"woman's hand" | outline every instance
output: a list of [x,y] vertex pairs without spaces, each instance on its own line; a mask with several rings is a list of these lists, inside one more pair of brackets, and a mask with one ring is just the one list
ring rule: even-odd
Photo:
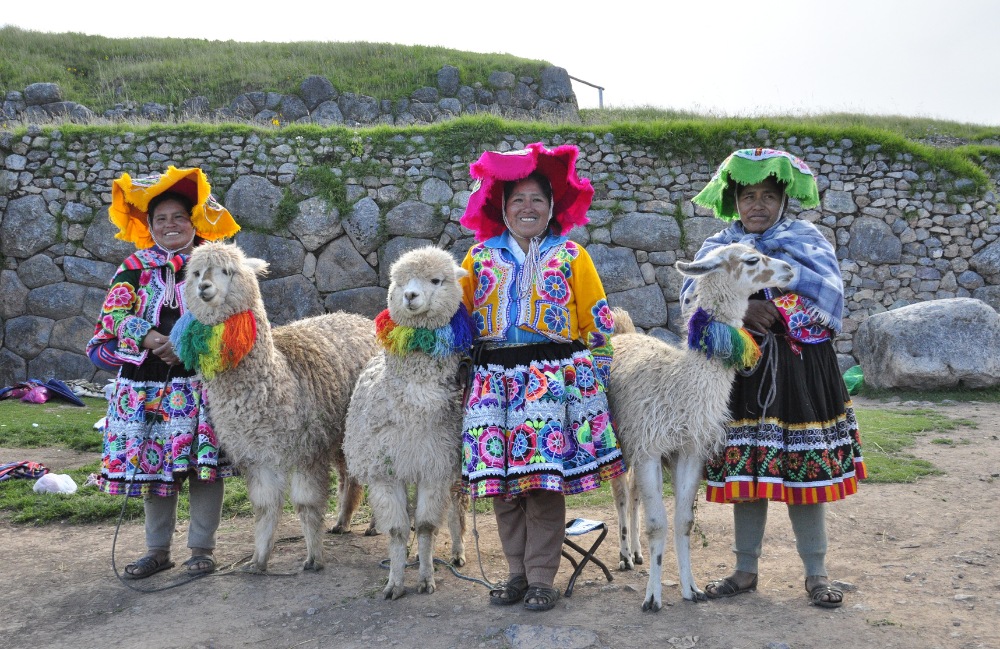
[[169,365],[176,365],[180,364],[180,359],[176,355],[173,350],[172,344],[168,337],[155,330],[151,329],[144,338],[142,342],[143,347],[152,351],[152,353]]
[[780,313],[777,308],[772,302],[765,300],[749,300],[747,309],[743,323],[744,327],[752,332],[765,333],[773,324],[781,319]]

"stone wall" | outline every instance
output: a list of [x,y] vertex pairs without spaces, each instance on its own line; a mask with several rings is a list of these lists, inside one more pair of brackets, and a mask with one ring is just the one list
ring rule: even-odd
[[438,70],[436,86],[419,87],[409,97],[377,98],[360,94],[338,91],[327,77],[312,75],[303,80],[296,95],[259,91],[239,95],[227,106],[213,108],[205,96],[190,97],[178,105],[131,101],[117,104],[103,113],[103,118],[86,106],[64,99],[61,88],[56,83],[33,83],[22,91],[12,90],[2,95],[4,99],[0,104],[0,118],[27,124],[66,120],[77,123],[136,121],[167,122],[202,120],[218,122],[250,122],[279,126],[295,123],[311,123],[326,127],[334,125],[358,126],[363,124],[420,125],[444,121],[465,114],[491,114],[522,121],[540,120],[579,123],[578,105],[567,70],[553,65],[542,70],[540,78],[518,77],[508,71],[493,71],[485,84],[476,81],[472,86],[461,84],[459,68],[448,65]]
[[[219,195],[245,229],[235,239],[248,253],[270,261],[272,272],[261,288],[274,324],[342,308],[373,316],[384,307],[389,266],[403,251],[426,244],[442,246],[460,260],[474,241],[458,222],[470,195],[469,165],[483,149],[512,150],[536,139],[522,135],[489,136],[492,140],[457,145],[449,129],[412,130],[372,137],[330,129],[328,137],[282,135],[281,131],[165,130],[124,133],[98,128],[67,132],[30,126],[26,134],[0,133],[0,384],[29,377],[94,378],[95,370],[83,354],[111,276],[132,246],[113,238],[115,229],[107,220],[111,181],[123,172],[142,174],[175,166],[203,166]],[[814,222],[837,248],[845,280],[848,318],[835,344],[843,362],[852,362],[853,332],[870,314],[917,301],[972,295],[1000,308],[1000,220],[994,191],[976,191],[973,181],[932,166],[908,153],[885,155],[878,145],[774,135],[762,131],[725,146],[773,145],[803,156],[817,173],[823,205],[807,212],[792,200],[790,216]],[[570,233],[593,256],[611,303],[629,309],[637,325],[660,335],[684,332],[678,300],[681,278],[673,263],[692,258],[704,239],[725,225],[689,201],[710,178],[723,154],[672,153],[684,143],[667,141],[643,147],[608,133],[575,131],[567,127],[548,131],[547,144],[573,143],[582,149],[578,169],[597,188],[588,226]],[[982,164],[996,182],[1000,169],[986,159]]]

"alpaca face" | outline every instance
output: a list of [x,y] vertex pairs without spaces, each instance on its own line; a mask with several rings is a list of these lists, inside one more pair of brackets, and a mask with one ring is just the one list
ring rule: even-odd
[[399,325],[415,327],[437,328],[446,325],[458,309],[462,299],[462,290],[459,280],[468,274],[459,267],[447,252],[433,247],[425,247],[405,253],[392,267],[390,274],[391,280],[388,293],[388,306],[392,319]]
[[213,326],[222,322],[233,315],[253,308],[260,299],[257,275],[266,272],[267,263],[261,259],[248,258],[237,246],[218,243],[206,243],[196,247],[187,265],[187,281],[184,294],[186,307],[194,317],[204,324]]
[[721,273],[720,280],[726,284],[730,291],[745,299],[760,290],[770,287],[784,288],[795,278],[795,272],[791,265],[783,261],[768,257],[747,246],[740,244],[731,244],[712,252],[703,259],[693,263],[677,262],[675,268],[685,276],[701,278],[716,273]]

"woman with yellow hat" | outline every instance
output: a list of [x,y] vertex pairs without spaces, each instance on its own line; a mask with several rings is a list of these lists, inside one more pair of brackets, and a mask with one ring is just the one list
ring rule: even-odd
[[228,237],[240,230],[230,214],[211,196],[209,183],[200,169],[169,169],[165,174],[133,179],[126,174],[114,182],[109,219],[119,227],[117,238],[135,243],[139,250],[124,261],[112,281],[93,336],[86,351],[96,366],[118,373],[108,410],[100,485],[104,493],[144,497],[147,555],[125,566],[125,578],[141,579],[176,565],[170,559],[170,546],[176,520],[177,496],[182,479],[190,477],[190,521],[188,544],[193,557],[185,564],[192,575],[215,570],[214,547],[224,493],[223,478],[235,474],[221,452],[211,423],[200,376],[181,365],[169,341],[170,330],[186,309],[183,300],[185,265],[193,249],[201,240]]

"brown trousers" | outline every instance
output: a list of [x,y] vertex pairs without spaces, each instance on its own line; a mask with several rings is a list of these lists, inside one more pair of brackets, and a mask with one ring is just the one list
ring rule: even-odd
[[562,542],[565,537],[565,498],[563,493],[543,490],[532,490],[528,496],[516,498],[511,501],[504,501],[502,497],[494,497],[494,509],[503,550],[508,563],[510,575],[526,575],[529,584],[552,587],[561,559]]

